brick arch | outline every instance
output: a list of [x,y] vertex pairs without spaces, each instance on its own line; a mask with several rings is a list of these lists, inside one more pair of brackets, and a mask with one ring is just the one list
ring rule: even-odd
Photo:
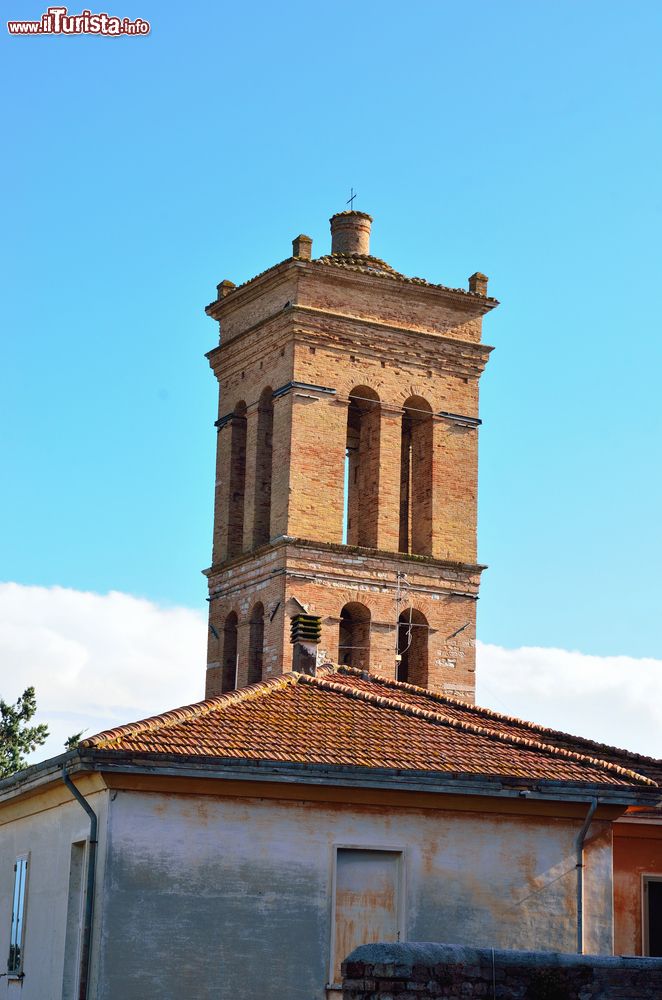
[[398,393],[397,399],[401,401],[403,407],[405,403],[409,398],[417,397],[427,401],[431,390],[430,384],[419,382],[413,382],[406,385],[402,385]]
[[433,501],[433,412],[430,404],[423,396],[411,395],[403,402],[401,444],[399,550],[403,552],[430,556],[432,549]]
[[397,679],[423,687],[428,687],[429,671],[429,625],[428,620],[421,610],[412,607],[404,610],[400,615],[398,621],[398,654],[400,658],[397,669]]
[[249,645],[248,684],[257,683],[263,679],[264,628],[264,605],[258,601],[252,608],[249,621]]
[[270,538],[271,498],[272,494],[272,455],[273,433],[273,390],[269,385],[262,392],[259,398],[257,414],[257,431],[255,463],[253,538],[253,546],[256,547],[267,543]]
[[236,612],[230,611],[227,615],[223,625],[222,652],[222,667],[221,690],[223,692],[234,690],[236,686],[238,635],[238,617]]
[[379,511],[380,418],[381,411],[380,398],[377,392],[366,384],[354,387],[349,394],[350,403],[348,408],[346,445],[345,492],[346,544],[376,548]]
[[367,670],[370,665],[371,612],[367,606],[357,601],[353,601],[344,605],[340,612],[339,635],[339,663]]
[[241,554],[243,547],[244,511],[245,501],[246,459],[247,412],[246,401],[242,400],[235,405],[231,421],[231,439],[229,499],[228,520],[228,559]]

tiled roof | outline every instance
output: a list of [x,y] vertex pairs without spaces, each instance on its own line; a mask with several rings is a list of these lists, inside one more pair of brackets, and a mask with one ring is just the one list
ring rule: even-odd
[[439,289],[456,294],[485,301],[496,304],[497,300],[492,297],[484,295],[461,288],[454,288],[441,284],[436,284],[419,277],[409,277],[395,270],[383,260],[370,255],[348,254],[338,252],[313,259],[311,263],[321,265],[331,266],[392,279],[401,282]]
[[445,715],[479,725],[485,728],[530,739],[612,763],[650,777],[662,786],[662,761],[519,719],[414,686],[373,676],[365,672],[343,666],[336,677],[338,683],[350,683],[353,687],[379,694],[386,694],[396,688],[398,700],[429,710],[441,712]]
[[175,756],[381,768],[479,776],[523,778],[544,781],[597,784],[605,786],[655,786],[657,782],[632,768],[559,746],[541,737],[543,731],[489,712],[397,682],[386,682],[365,673],[331,666],[320,668],[316,677],[291,673],[154,717],[104,732],[81,742],[79,747],[136,754],[166,754]]
[[399,272],[395,271],[393,267],[381,259],[371,255],[341,253],[337,252],[311,260],[316,264],[325,264],[365,271],[371,273],[375,273],[392,277],[402,280],[409,280],[423,282],[423,279],[409,279]]
[[[491,308],[499,303],[496,298],[461,288],[455,288],[438,283],[433,283],[418,277],[409,277],[395,270],[381,259],[368,255],[334,253],[311,259],[303,258],[288,258],[270,267],[226,291],[222,301],[227,300],[238,291],[250,285],[257,280],[280,268],[290,260],[299,260],[307,264],[336,267],[395,280],[399,282],[419,285],[425,287],[433,288],[490,304]],[[211,310],[218,300],[207,305],[207,311]]]

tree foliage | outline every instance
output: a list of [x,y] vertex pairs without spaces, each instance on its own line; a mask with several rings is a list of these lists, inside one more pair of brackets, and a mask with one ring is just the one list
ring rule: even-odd
[[28,725],[36,711],[36,699],[34,687],[28,687],[14,704],[8,704],[0,698],[0,778],[6,777],[26,767],[25,756],[43,744],[48,736],[48,728],[46,724]]
[[82,737],[87,730],[82,730],[77,733],[72,735],[65,740],[64,746],[67,751],[75,750],[78,746]]

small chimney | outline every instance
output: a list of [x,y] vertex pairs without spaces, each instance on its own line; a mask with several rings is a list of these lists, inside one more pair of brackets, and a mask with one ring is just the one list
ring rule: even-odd
[[293,652],[293,669],[297,672],[315,676],[318,662],[318,647],[321,640],[322,623],[321,617],[307,614],[297,614],[291,618],[291,631],[290,640],[294,647]]
[[223,298],[236,287],[235,283],[228,279],[225,279],[217,285],[217,294],[219,300]]
[[301,234],[292,241],[293,257],[305,260],[310,260],[312,253],[312,238],[303,234]]
[[469,291],[480,295],[487,296],[488,277],[480,272],[476,272],[470,276],[468,280],[469,286]]
[[369,241],[372,219],[370,215],[362,212],[352,210],[338,213],[331,217],[330,221],[332,238],[331,254],[370,255]]

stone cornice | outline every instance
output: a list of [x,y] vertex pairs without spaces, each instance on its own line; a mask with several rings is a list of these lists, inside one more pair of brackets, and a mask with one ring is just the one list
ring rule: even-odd
[[[205,354],[213,371],[217,373],[222,362],[225,374],[245,365],[246,359],[236,351],[239,343],[248,341],[253,333],[263,333],[273,324],[274,332],[283,332],[289,341],[320,345],[343,352],[357,349],[356,327],[373,333],[377,345],[358,345],[366,352],[380,358],[388,357],[393,362],[395,344],[406,353],[408,366],[417,360],[421,368],[440,368],[469,377],[478,377],[482,372],[492,351],[492,346],[445,335],[418,330],[307,306],[290,305],[268,316],[237,334],[227,343],[221,343]],[[332,333],[319,328],[323,320],[331,320],[335,326]],[[228,368],[225,355],[232,345],[233,365]],[[247,344],[246,355],[252,350]]]
[[289,258],[274,265],[243,284],[238,286],[225,296],[210,303],[205,307],[205,313],[214,320],[221,321],[222,317],[237,308],[244,305],[261,296],[271,288],[277,286],[285,275],[294,268],[304,268],[304,263],[294,258]]
[[423,279],[408,278],[407,276],[368,273],[348,267],[329,265],[313,259],[305,266],[317,277],[326,272],[326,277],[340,278],[349,283],[374,289],[377,282],[383,286],[394,286],[411,298],[419,298],[424,301],[439,300],[446,301],[464,312],[478,316],[484,315],[499,305],[498,299],[487,296],[483,296],[461,289],[428,282]]
[[[381,337],[385,332],[403,338],[412,338],[418,342],[425,341],[438,350],[439,344],[452,349],[460,348],[473,354],[485,362],[494,348],[479,341],[473,341],[440,333],[387,323],[374,318],[365,318],[306,305],[293,304],[288,309],[296,318],[301,314],[301,325],[308,334],[309,329],[306,325],[306,318],[324,319],[331,318],[338,328],[345,326],[359,326],[373,331]],[[315,330],[317,334],[324,331]]]
[[[324,800],[334,787],[343,793],[333,800],[380,804],[380,795],[390,807],[466,810],[483,813],[487,811],[580,818],[588,796],[597,798],[600,805],[595,819],[615,819],[628,806],[651,802],[660,791],[642,787],[579,783],[500,776],[378,768],[227,758],[223,759],[184,755],[83,749],[68,755],[68,771],[80,787],[108,788],[221,795]],[[38,799],[46,796],[53,785],[62,786],[60,757],[33,766],[4,781],[0,789],[0,804],[8,813],[14,801],[30,799],[34,804],[24,810],[26,815],[40,810]],[[66,789],[57,800],[43,803],[51,807],[65,801]]]
[[[240,367],[246,363],[244,356],[240,353],[243,348],[246,355],[251,354],[250,335],[256,333],[272,332],[276,334],[280,333],[290,335],[292,330],[291,319],[292,306],[286,308],[270,314],[251,326],[246,328],[226,342],[222,341],[205,354],[213,371],[222,363],[227,366],[225,355],[232,346],[233,360],[235,367]],[[289,338],[293,343],[293,336]],[[240,349],[236,351],[239,343]],[[282,340],[281,345],[286,341]]]
[[361,555],[366,557],[406,564],[410,566],[433,567],[467,576],[477,575],[487,569],[487,565],[440,559],[431,556],[394,552],[380,549],[345,545],[338,543],[324,542],[286,536],[281,536],[270,543],[252,551],[244,553],[222,563],[217,563],[202,571],[206,577],[216,576],[245,563],[256,560],[262,556],[283,548],[299,549],[308,551],[316,550],[320,553],[333,553],[343,556]]
[[295,269],[317,280],[346,283],[373,289],[386,285],[394,286],[410,297],[425,300],[447,301],[463,312],[479,316],[485,315],[499,304],[495,298],[481,295],[461,289],[428,282],[423,279],[413,279],[402,275],[367,273],[350,267],[334,266],[319,260],[305,260],[291,257],[279,262],[240,285],[229,290],[224,296],[209,303],[205,309],[206,314],[216,320],[221,321],[224,315],[260,296],[268,289],[277,285],[283,276]]

